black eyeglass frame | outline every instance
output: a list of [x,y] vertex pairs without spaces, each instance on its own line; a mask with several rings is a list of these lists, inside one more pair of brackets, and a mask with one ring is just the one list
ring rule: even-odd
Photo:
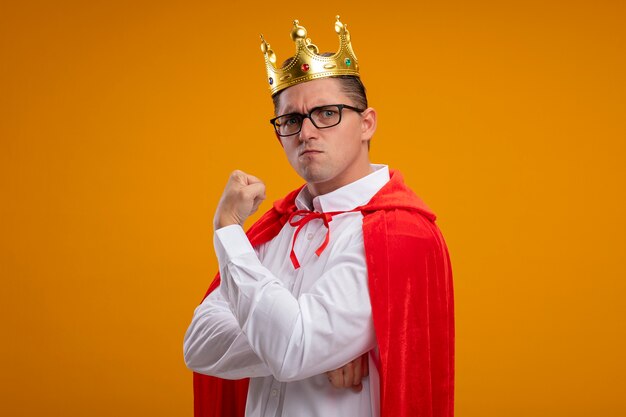
[[[363,113],[366,109],[359,109],[359,108],[344,104],[330,104],[326,105],[318,106],[310,110],[308,114],[296,113],[297,112],[292,113],[282,114],[268,121],[273,125],[277,135],[282,137],[286,137],[296,135],[300,133],[303,125],[304,119],[308,118],[317,129],[323,129],[332,127],[336,126],[341,123],[343,110],[344,108],[355,111],[359,113]],[[335,124],[328,126],[323,126],[321,127],[317,125],[311,116],[314,112],[318,110],[327,107],[337,107],[339,112],[339,120]],[[283,117],[292,115],[297,116],[301,118],[299,131],[284,135],[278,132],[278,127],[276,124],[276,120]]]

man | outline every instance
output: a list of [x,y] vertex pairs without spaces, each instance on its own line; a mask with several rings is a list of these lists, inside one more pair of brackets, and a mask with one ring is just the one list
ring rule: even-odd
[[276,116],[271,122],[292,167],[307,183],[278,202],[245,234],[241,226],[265,198],[265,186],[257,177],[236,170],[228,181],[214,217],[215,248],[221,270],[195,314],[184,341],[186,363],[194,372],[196,416],[240,415],[253,416],[453,416],[453,309],[451,271],[446,246],[429,209],[405,186],[399,173],[369,162],[369,142],[376,129],[376,111],[368,106],[348,32],[337,16],[335,27],[341,41],[338,53],[321,55],[296,20],[291,35],[297,47],[296,55],[279,68],[270,45],[262,41]]

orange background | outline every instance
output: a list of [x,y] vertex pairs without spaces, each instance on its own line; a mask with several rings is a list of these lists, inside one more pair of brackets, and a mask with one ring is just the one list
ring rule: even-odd
[[372,160],[401,169],[410,185],[437,213],[451,253],[455,276],[457,324],[457,417],[622,416],[626,413],[625,201],[626,125],[626,4],[622,1],[461,1],[405,3],[356,1],[280,3],[272,2],[180,2],[115,0],[104,2],[3,2],[0,8],[0,182],[1,316],[2,320],[0,414],[4,416],[192,416],[191,374],[182,363],[182,338],[194,310],[217,268],[212,248],[212,215],[229,171],[237,167],[263,178],[272,201],[301,183],[284,158],[267,121],[272,114],[258,37],[261,30],[282,61],[294,50],[288,35],[293,18],[299,18],[321,50],[335,50],[334,17],[338,12],[349,27],[372,105],[379,111],[379,129],[372,145]]

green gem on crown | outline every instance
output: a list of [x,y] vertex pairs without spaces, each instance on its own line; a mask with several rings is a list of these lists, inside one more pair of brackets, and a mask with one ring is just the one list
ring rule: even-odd
[[347,66],[351,66],[351,62],[350,58],[345,58],[345,63]]

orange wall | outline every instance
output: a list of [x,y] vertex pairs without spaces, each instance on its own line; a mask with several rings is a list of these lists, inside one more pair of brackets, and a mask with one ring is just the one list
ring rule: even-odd
[[302,2],[290,10],[279,10],[278,3],[203,2],[124,1],[24,3],[0,6],[0,259],[2,320],[0,414],[4,416],[192,416],[191,374],[182,363],[182,338],[192,313],[217,268],[212,248],[211,218],[228,172],[237,167],[265,179],[271,201],[300,183],[283,156],[267,122],[272,112],[257,35],[262,31],[282,61],[293,51],[288,35],[292,19],[298,18],[322,50],[335,49],[334,15],[339,12],[350,28],[372,104],[380,111],[379,129],[372,147],[372,159],[401,169],[412,186],[437,213],[451,252],[455,276],[457,320],[457,415],[464,417],[625,415],[626,232],[625,228],[626,98],[626,7],[624,1],[499,1],[397,2]]

